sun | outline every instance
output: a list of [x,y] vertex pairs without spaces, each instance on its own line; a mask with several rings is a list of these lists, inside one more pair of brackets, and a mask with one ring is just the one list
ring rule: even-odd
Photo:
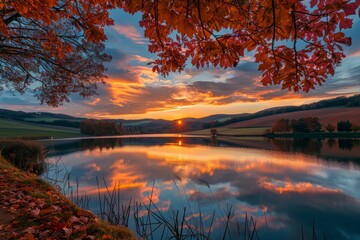
[[181,125],[182,123],[181,119],[180,121],[179,119],[177,122],[178,125]]

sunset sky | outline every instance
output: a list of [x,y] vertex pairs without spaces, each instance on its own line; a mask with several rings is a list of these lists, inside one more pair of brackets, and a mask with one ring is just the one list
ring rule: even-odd
[[360,92],[360,19],[356,18],[352,29],[347,31],[348,35],[352,37],[352,46],[345,49],[346,58],[338,68],[335,76],[329,78],[325,84],[308,93],[295,94],[286,90],[281,90],[281,86],[263,87],[259,81],[260,73],[257,69],[257,64],[253,62],[253,53],[249,53],[236,68],[228,69],[211,68],[197,69],[189,65],[184,72],[172,74],[165,78],[153,72],[151,66],[146,64],[152,61],[156,56],[148,52],[147,41],[143,36],[143,29],[138,26],[140,15],[132,16],[117,10],[110,13],[115,20],[115,26],[106,28],[108,39],[106,43],[106,52],[113,56],[113,61],[107,65],[107,84],[99,86],[99,95],[85,99],[76,95],[71,96],[71,102],[57,108],[53,108],[39,104],[38,100],[29,93],[22,95],[4,91],[0,96],[0,108],[27,111],[41,111],[63,113],[76,116],[96,118],[120,118],[124,119],[159,118],[171,120],[186,117],[201,117],[214,114],[223,113],[231,114],[235,113],[254,112],[271,107],[290,105],[298,105],[323,99],[344,95],[352,95]]

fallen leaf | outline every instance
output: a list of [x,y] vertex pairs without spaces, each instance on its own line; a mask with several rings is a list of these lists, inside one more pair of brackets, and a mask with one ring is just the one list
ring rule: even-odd
[[63,230],[64,231],[66,236],[69,237],[71,235],[72,231],[71,229],[64,227]]
[[35,209],[30,211],[30,214],[35,217],[38,217],[40,212],[41,211],[37,208]]

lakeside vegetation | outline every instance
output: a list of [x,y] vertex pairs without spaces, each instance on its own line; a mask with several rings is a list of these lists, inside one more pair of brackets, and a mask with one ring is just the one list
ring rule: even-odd
[[[52,186],[41,179],[37,176],[27,171],[18,169],[2,156],[0,156],[0,200],[1,204],[0,211],[0,238],[3,239],[121,239],[125,240],[136,239],[128,228],[121,226],[113,226],[98,219],[98,217],[89,211],[79,208],[66,198]],[[27,142],[28,141],[16,142],[2,142],[2,155],[10,156],[3,152],[14,147],[18,149],[20,144],[23,151],[12,152],[10,155],[20,155],[10,160],[27,160],[24,156],[25,148],[34,153],[28,158],[38,158],[37,154],[42,154],[43,150],[37,143]]]
[[[268,129],[268,127],[256,127],[240,128],[220,127],[215,129],[217,129],[217,135],[229,136],[236,135],[240,135],[238,136],[244,135],[244,136],[248,135],[259,136],[263,136],[266,129]],[[185,134],[202,135],[209,135],[210,133],[210,129],[204,129],[200,130],[187,132],[185,132]]]

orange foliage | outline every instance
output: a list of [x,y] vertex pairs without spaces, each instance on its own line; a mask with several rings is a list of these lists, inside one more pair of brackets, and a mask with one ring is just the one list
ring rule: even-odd
[[112,59],[104,53],[103,43],[106,39],[104,32],[104,26],[113,24],[113,20],[109,16],[109,10],[117,7],[114,0],[93,0],[89,1],[79,0],[62,1],[54,0],[5,0],[0,3],[0,84],[11,90],[23,93],[29,90],[33,90],[41,102],[53,106],[57,106],[65,101],[69,101],[68,96],[72,93],[78,93],[82,96],[90,96],[96,93],[96,83],[103,81],[105,68],[102,64]]
[[185,1],[141,0],[121,0],[123,9],[131,14],[140,11],[143,17],[139,24],[145,28],[145,35],[150,41],[149,52],[157,53],[158,57],[153,63],[153,70],[166,75],[173,71],[182,71],[189,59],[196,68],[212,65],[226,68],[236,66],[247,52],[255,51],[255,60],[259,65],[259,69],[262,73],[262,81],[263,85],[281,84],[283,88],[296,91],[302,90],[306,92],[325,81],[328,75],[334,75],[334,68],[344,58],[343,47],[351,45],[351,39],[345,36],[343,29],[352,28],[351,15],[355,15],[359,8],[360,1],[329,0],[325,1],[313,0],[309,1],[293,0],[246,1],[232,0],[189,0]]
[[102,63],[110,61],[110,56],[105,54],[103,43],[106,39],[103,27],[114,24],[108,11],[118,7],[129,13],[142,12],[140,24],[145,30],[145,36],[150,39],[149,52],[157,53],[158,57],[153,63],[153,71],[166,75],[173,71],[182,71],[189,60],[197,68],[211,65],[226,68],[236,66],[247,52],[255,51],[255,60],[259,65],[264,85],[281,84],[283,88],[296,91],[302,90],[306,92],[325,81],[328,75],[334,75],[335,67],[344,58],[343,47],[351,45],[351,39],[345,36],[343,29],[352,28],[352,17],[359,9],[360,1],[329,0],[325,1],[277,0],[261,1],[241,0],[189,0],[185,1],[149,0],[6,0],[0,2],[0,92],[2,87],[22,93],[31,89],[41,102],[55,107],[65,101],[69,101],[68,96],[72,93],[78,93],[84,97],[96,94],[96,83],[104,81],[105,68]]

